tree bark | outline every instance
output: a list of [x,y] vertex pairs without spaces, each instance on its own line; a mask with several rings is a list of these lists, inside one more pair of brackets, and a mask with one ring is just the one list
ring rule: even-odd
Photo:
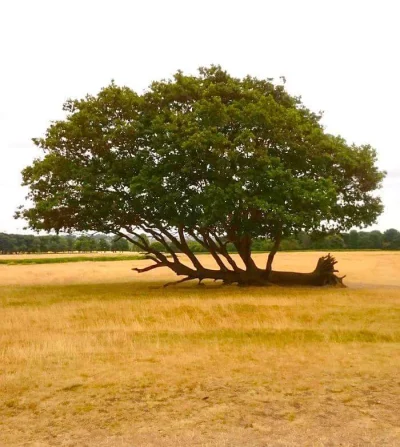
[[271,271],[268,277],[268,281],[273,284],[291,286],[329,286],[346,287],[343,283],[344,276],[340,277],[334,274],[338,271],[334,267],[337,262],[329,253],[328,255],[320,258],[314,271],[309,273],[288,272],[280,271]]
[[275,256],[279,248],[281,241],[281,233],[278,233],[276,237],[275,236],[274,244],[268,256],[266,267],[266,271],[268,277],[269,276],[272,270],[272,264]]

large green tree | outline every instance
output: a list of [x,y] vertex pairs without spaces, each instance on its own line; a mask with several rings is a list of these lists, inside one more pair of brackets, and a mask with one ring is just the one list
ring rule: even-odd
[[[30,187],[29,198],[32,206],[21,209],[18,215],[27,219],[34,230],[79,231],[98,231],[122,236],[147,253],[154,264],[138,271],[147,271],[166,266],[186,280],[211,278],[243,284],[271,282],[311,281],[318,283],[337,282],[331,258],[322,260],[313,276],[303,277],[272,270],[272,261],[282,239],[299,232],[343,230],[373,223],[382,210],[381,200],[372,192],[379,187],[384,175],[376,166],[376,151],[368,145],[350,145],[341,137],[328,134],[320,123],[321,116],[306,108],[299,97],[289,95],[282,85],[248,76],[242,79],[234,78],[219,67],[200,68],[197,77],[177,72],[171,80],[155,82],[142,95],[112,83],[97,95],[68,101],[64,105],[65,119],[52,123],[44,137],[33,140],[45,153],[23,172],[24,184]],[[257,266],[251,256],[251,240],[261,236],[273,240],[274,244],[264,266]],[[188,246],[190,239],[198,242],[215,258],[216,269],[205,268]],[[143,233],[162,244],[169,257],[149,244]],[[225,249],[228,243],[233,244],[241,258],[237,263]],[[184,264],[177,251],[186,254],[192,265]]]

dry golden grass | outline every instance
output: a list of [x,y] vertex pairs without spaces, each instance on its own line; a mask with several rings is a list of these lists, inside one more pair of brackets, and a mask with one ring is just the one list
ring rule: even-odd
[[134,252],[90,252],[86,253],[74,252],[72,253],[41,253],[19,254],[11,254],[1,255],[0,259],[11,260],[29,259],[40,258],[54,258],[77,257],[86,257],[90,258],[96,256],[116,257],[121,256],[125,256],[139,254]]
[[[400,377],[400,253],[355,253],[337,253],[341,273],[348,273],[349,289],[241,288],[208,284],[205,288],[192,285],[163,289],[161,284],[173,278],[167,271],[138,275],[129,270],[134,265],[145,265],[144,261],[135,261],[0,267],[0,446],[276,446],[400,446]],[[278,254],[276,268],[305,271],[313,269],[319,254],[315,253]],[[260,266],[266,255],[256,255]]]
[[[131,267],[142,267],[148,265],[150,261],[114,261],[112,262],[90,262],[70,264],[18,265],[0,265],[0,285],[53,285],[58,284],[62,285],[88,283],[106,283],[162,281],[167,282],[176,279],[167,268],[159,269],[146,274],[138,274],[131,271]],[[400,252],[344,252],[332,253],[339,261],[338,267],[341,274],[348,274],[345,283],[353,287],[400,286]],[[306,272],[314,269],[318,258],[325,253],[307,252],[294,252],[292,253],[278,253],[274,262],[274,269]],[[207,255],[199,255],[201,260],[206,266],[215,267],[213,259]],[[254,258],[259,266],[265,265],[267,254],[255,254]],[[233,255],[239,265],[240,261],[237,255]],[[58,256],[56,255],[41,255],[45,256]]]

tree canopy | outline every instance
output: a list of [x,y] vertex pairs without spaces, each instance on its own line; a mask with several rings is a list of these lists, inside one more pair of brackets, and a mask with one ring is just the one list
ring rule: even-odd
[[[187,246],[187,238],[195,240],[214,256],[220,271],[253,274],[258,270],[251,258],[251,243],[254,238],[267,237],[275,242],[266,272],[270,273],[273,256],[282,239],[297,233],[334,230],[345,231],[352,227],[372,224],[382,210],[381,199],[374,194],[385,175],[376,167],[376,151],[369,145],[350,145],[341,137],[328,134],[321,124],[321,117],[304,106],[300,98],[289,94],[282,85],[248,76],[242,79],[232,77],[218,66],[200,69],[195,77],[178,71],[172,79],[155,82],[142,94],[112,83],[95,96],[88,95],[84,99],[67,101],[64,105],[66,118],[52,123],[44,137],[33,140],[45,153],[23,172],[24,184],[30,187],[29,197],[32,206],[21,209],[18,214],[28,220],[30,227],[36,230],[77,231],[97,231],[121,235],[149,253],[156,264],[169,265],[176,273],[194,277],[203,267]],[[180,262],[168,247],[171,242],[188,256],[194,266],[190,271],[176,267]],[[142,232],[159,241],[174,258],[169,261],[157,250],[151,248]],[[245,266],[238,266],[226,252],[226,243],[233,243]]]

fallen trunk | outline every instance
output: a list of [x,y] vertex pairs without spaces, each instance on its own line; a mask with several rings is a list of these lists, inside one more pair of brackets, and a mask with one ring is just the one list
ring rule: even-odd
[[287,272],[272,271],[268,277],[268,281],[273,284],[293,286],[305,285],[306,286],[329,286],[346,287],[343,283],[343,279],[345,276],[340,277],[334,274],[338,271],[334,267],[337,262],[329,253],[327,256],[319,258],[317,265],[314,271],[309,273]]
[[221,280],[225,284],[237,284],[240,286],[265,286],[273,284],[287,286],[328,286],[345,287],[343,283],[343,278],[334,274],[338,271],[334,267],[337,262],[329,253],[328,255],[320,258],[314,271],[309,273],[287,272],[282,271],[264,270],[257,267],[246,270],[239,269],[235,270],[217,270],[201,268],[195,270],[180,262],[164,260],[164,262],[158,261],[151,257],[157,264],[140,269],[136,268],[132,269],[140,273],[152,270],[161,267],[167,267],[174,271],[178,276],[184,276],[183,279],[165,284],[167,286],[193,280],[198,280],[200,284],[204,279],[211,279],[215,281]]

